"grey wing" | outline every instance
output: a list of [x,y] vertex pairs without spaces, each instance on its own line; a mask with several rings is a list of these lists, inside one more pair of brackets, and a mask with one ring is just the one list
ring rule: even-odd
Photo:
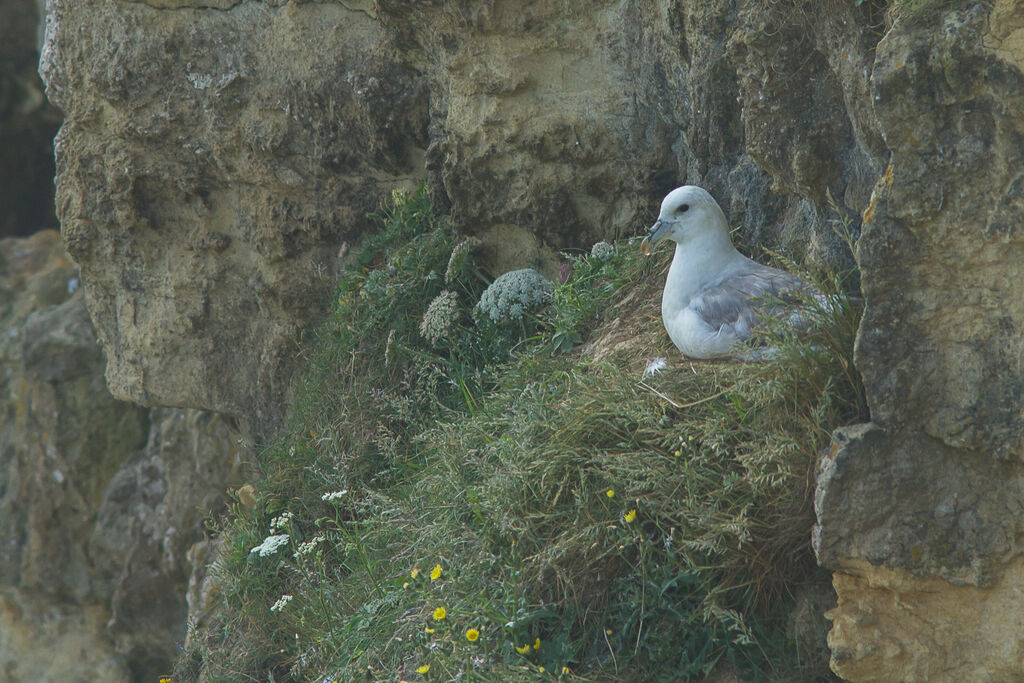
[[742,267],[724,275],[697,294],[691,302],[691,307],[713,329],[723,334],[731,334],[742,340],[748,337],[753,329],[759,325],[762,315],[777,315],[781,306],[773,306],[768,310],[764,310],[766,303],[762,298],[787,299],[786,293],[808,288],[800,279],[783,271],[759,264],[748,260]]

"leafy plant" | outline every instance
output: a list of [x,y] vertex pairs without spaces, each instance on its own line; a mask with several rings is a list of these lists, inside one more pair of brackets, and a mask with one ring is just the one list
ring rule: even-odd
[[769,327],[764,336],[779,350],[775,362],[686,364],[667,351],[672,360],[645,367],[644,359],[666,344],[659,316],[646,313],[663,275],[626,243],[568,259],[571,269],[552,290],[550,305],[532,313],[530,335],[471,313],[487,281],[473,268],[469,245],[431,214],[424,193],[397,196],[380,217],[383,230],[370,238],[343,277],[331,315],[311,340],[288,428],[260,457],[257,507],[237,505],[230,517],[213,525],[223,541],[216,567],[221,603],[211,623],[194,630],[175,680],[193,680],[200,669],[211,680],[297,680],[413,679],[539,680],[564,674],[666,681],[702,676],[727,661],[750,679],[806,677],[784,625],[793,587],[822,581],[809,551],[810,487],[816,461],[834,426],[864,418],[863,396],[850,357],[858,310],[828,279],[816,283],[834,304],[818,309],[810,338]]

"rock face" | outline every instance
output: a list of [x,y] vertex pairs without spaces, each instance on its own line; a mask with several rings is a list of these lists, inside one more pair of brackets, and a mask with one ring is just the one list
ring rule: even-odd
[[[771,178],[750,158],[744,137],[765,123],[735,101],[761,102],[764,87],[782,92],[789,86],[767,70],[757,42],[766,24],[784,25],[785,15],[738,12],[730,1],[693,4],[406,2],[306,3],[114,2],[50,0],[41,70],[50,97],[68,116],[58,138],[58,209],[70,254],[82,268],[89,306],[109,362],[106,376],[115,396],[141,403],[196,407],[227,413],[249,421],[255,430],[279,417],[296,334],[321,314],[339,246],[370,227],[367,216],[392,189],[427,176],[436,206],[449,210],[459,229],[485,237],[496,273],[536,261],[550,264],[554,250],[634,231],[648,220],[665,191],[685,181],[703,181],[718,195],[750,241],[781,231],[826,258],[831,234],[822,209],[804,197],[784,199],[770,193]],[[800,116],[779,135],[764,138],[764,148],[794,147],[792,155],[771,158],[787,174],[776,185],[821,199],[829,191],[859,210],[874,180],[870,157],[854,144],[856,127],[844,113],[843,89],[827,78],[819,90],[782,107]],[[836,35],[861,62],[869,49],[863,18],[850,11],[832,21]],[[814,151],[846,149],[835,169]],[[802,73],[825,76],[830,64],[821,56]],[[779,58],[799,67],[800,47]],[[850,97],[867,88],[857,81]]]
[[186,611],[185,591],[192,567],[186,553],[200,538],[204,512],[222,508],[224,491],[237,467],[235,449],[223,419],[197,411],[149,410],[113,399],[103,381],[103,358],[80,291],[74,292],[78,271],[67,259],[56,231],[43,231],[29,238],[0,240],[0,412],[0,667],[5,681],[80,680],[84,670],[96,681],[153,680],[171,667],[177,643],[183,641]]
[[280,415],[282,391],[298,331],[322,313],[340,244],[366,224],[365,216],[401,177],[411,184],[422,172],[422,160],[413,151],[426,145],[427,91],[409,68],[380,53],[382,27],[367,14],[335,3],[201,3],[65,2],[48,2],[47,39],[40,66],[50,96],[68,115],[57,141],[58,211],[69,252],[82,269],[90,310],[108,359],[107,380],[115,396],[145,404],[204,408],[249,419],[256,429]]
[[[1018,3],[996,2],[992,8],[978,3],[932,15],[923,26],[897,23],[879,43],[870,86],[878,123],[890,155],[890,169],[878,184],[866,211],[858,253],[867,308],[858,338],[857,363],[863,375],[874,424],[837,434],[838,448],[825,463],[819,480],[816,548],[821,562],[834,569],[839,600],[831,641],[835,671],[853,680],[1015,680],[1024,675],[1024,640],[1017,615],[1021,611],[1020,580],[1024,453],[1024,368],[1021,364],[1024,305],[1018,295],[1017,265],[1024,259],[1024,176],[1019,159],[1024,139],[1024,10]],[[934,643],[923,654],[920,643]]]
[[[239,419],[257,434],[269,431],[281,414],[298,334],[320,317],[340,245],[372,226],[366,216],[390,190],[426,178],[436,206],[450,213],[458,230],[483,237],[495,273],[521,266],[549,267],[554,250],[634,232],[650,221],[664,193],[680,183],[701,183],[717,197],[746,245],[767,243],[833,266],[850,262],[832,228],[839,217],[861,230],[857,253],[867,309],[856,349],[874,422],[841,432],[818,481],[815,545],[820,561],[834,571],[839,600],[830,641],[835,671],[854,680],[998,680],[1023,676],[1017,628],[971,640],[970,605],[1011,601],[1011,614],[1023,607],[1012,587],[1019,574],[1023,422],[1021,347],[1024,306],[1016,292],[1024,206],[1020,153],[1024,131],[1024,12],[1016,2],[838,2],[498,0],[301,2],[47,0],[46,40],[40,65],[49,96],[67,115],[57,143],[58,211],[70,254],[80,266],[91,316],[108,359],[107,380],[116,396],[142,403],[216,410]],[[147,474],[139,470],[122,504],[143,495]]]

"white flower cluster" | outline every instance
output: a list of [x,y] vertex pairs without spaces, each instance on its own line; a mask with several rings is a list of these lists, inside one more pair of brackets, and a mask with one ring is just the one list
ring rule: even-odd
[[339,500],[348,493],[347,489],[337,491],[333,492],[329,492],[322,495],[322,500],[324,501],[331,502]]
[[268,536],[261,544],[251,549],[250,553],[258,553],[260,557],[265,557],[276,553],[280,547],[287,544],[290,538],[288,534],[281,534]]
[[324,535],[319,535],[307,541],[300,543],[294,554],[295,559],[297,560],[306,555],[311,555],[319,544],[325,540]]
[[611,259],[615,254],[615,247],[611,244],[605,241],[600,241],[593,245],[590,255],[592,259],[603,261]]
[[423,316],[419,329],[422,336],[432,344],[436,345],[439,341],[448,337],[458,317],[458,298],[456,293],[450,290],[443,290],[429,305]]
[[269,609],[274,612],[278,612],[282,611],[287,604],[293,599],[293,596],[289,594],[283,594]]
[[483,293],[476,309],[495,322],[504,322],[521,319],[526,312],[548,301],[551,295],[552,285],[548,279],[533,269],[528,268],[508,272],[498,277]]
[[281,531],[285,531],[293,520],[294,516],[290,511],[286,511],[271,520],[270,527],[270,532]]

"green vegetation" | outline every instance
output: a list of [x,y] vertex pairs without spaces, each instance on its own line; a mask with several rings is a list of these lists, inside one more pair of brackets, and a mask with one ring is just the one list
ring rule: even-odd
[[[667,347],[656,308],[665,264],[624,243],[567,259],[573,271],[551,291],[548,304],[515,320],[496,322],[475,307],[487,283],[474,266],[471,242],[462,242],[431,210],[423,193],[398,194],[344,276],[329,317],[314,336],[287,430],[259,456],[255,502],[241,495],[230,517],[215,524],[224,546],[214,568],[220,602],[210,622],[194,628],[174,680],[193,680],[201,667],[212,680],[679,680],[698,677],[725,663],[748,680],[808,680],[814,665],[786,631],[787,617],[797,588],[822,581],[810,554],[811,488],[816,459],[834,427],[864,417],[860,387],[850,359],[858,313],[843,296],[815,310],[816,330],[796,341],[781,330],[765,332],[780,353],[773,363],[688,363]],[[670,358],[664,371],[645,373],[646,362],[661,354]]]

